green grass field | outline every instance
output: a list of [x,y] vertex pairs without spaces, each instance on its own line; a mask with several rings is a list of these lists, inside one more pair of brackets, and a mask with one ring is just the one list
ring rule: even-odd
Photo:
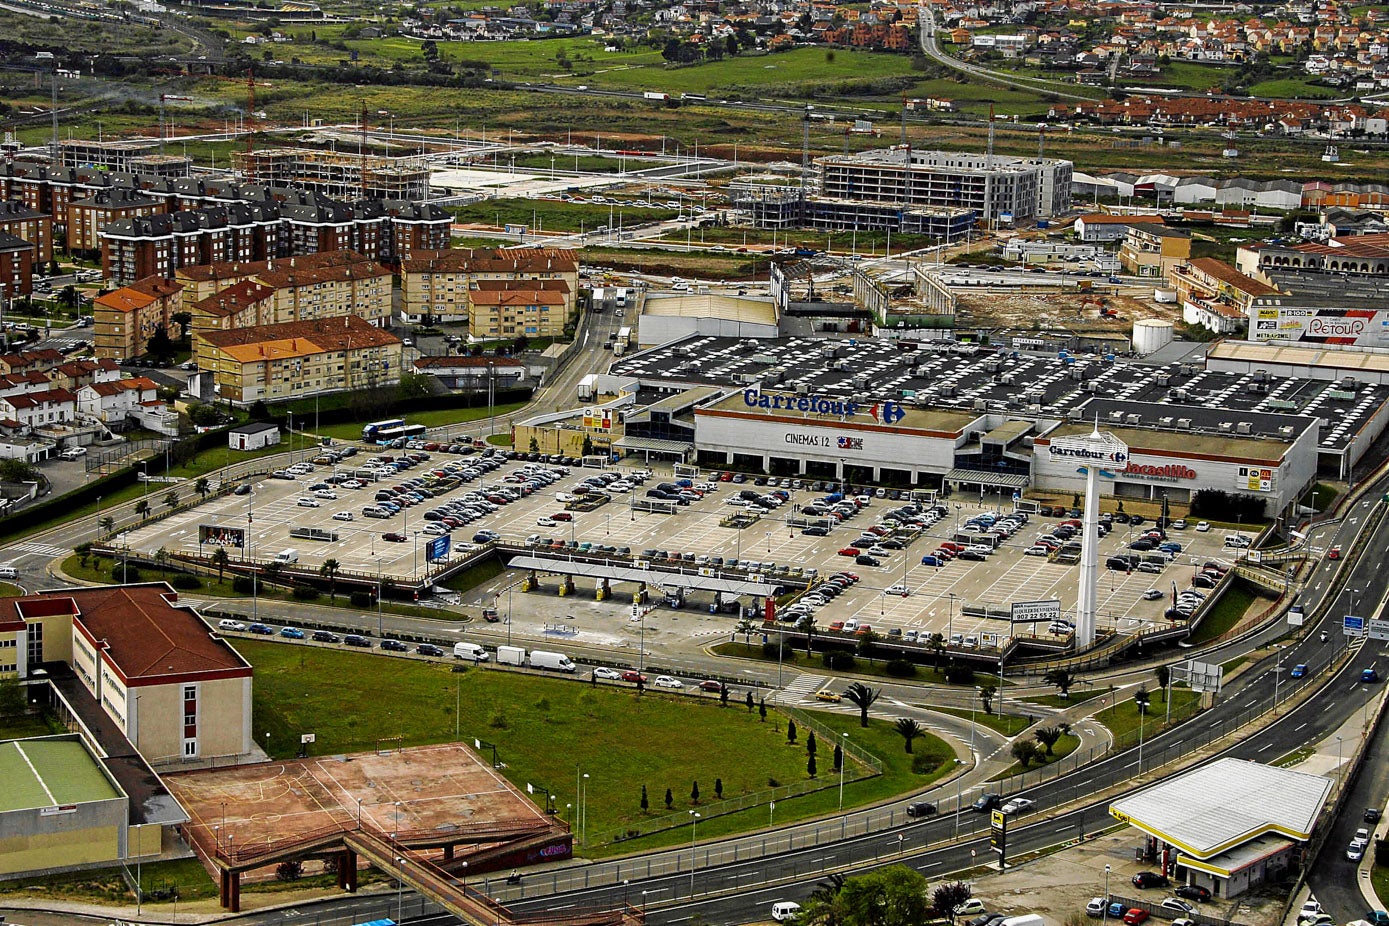
[[1044,760],[1040,762],[1033,761],[1026,768],[1019,762],[1015,762],[1005,770],[993,776],[990,780],[1001,780],[1023,772],[1037,770],[1058,762],[1076,750],[1080,743],[1080,738],[1074,734],[1067,733],[1061,736],[1053,746],[1052,755],[1045,755],[1045,745],[1038,743],[1044,753]]
[[987,727],[1008,737],[1016,736],[1030,725],[1032,721],[1027,717],[1021,715],[996,713],[999,705],[995,697],[994,706],[995,713],[986,714],[981,707],[972,713],[966,709],[941,707],[933,707],[932,710],[971,720],[976,723]]
[[1230,588],[1226,590],[1220,599],[1205,615],[1195,630],[1188,639],[1190,643],[1195,644],[1209,642],[1234,627],[1245,615],[1251,606],[1256,603],[1257,597],[1253,590],[1241,582],[1235,581]]
[[[444,409],[406,413],[402,416],[411,424],[422,424],[432,428],[454,425],[458,425],[487,420],[489,416],[489,408],[484,404],[480,407]],[[314,430],[315,434],[340,440],[360,440],[362,433],[362,422],[347,422],[339,424],[322,426]],[[526,403],[499,403],[492,408],[491,415],[499,417],[524,407]]]
[[[1141,725],[1138,707],[1131,694],[1122,695],[1118,703],[1097,713],[1095,719],[1109,728],[1114,736],[1115,748],[1121,749],[1137,744],[1141,734],[1145,740],[1157,734],[1166,727],[1165,719],[1168,712],[1161,690],[1149,688],[1150,700]],[[1170,689],[1171,707],[1171,723],[1175,725],[1195,714],[1199,707],[1200,694],[1186,688],[1174,687]]]
[[[711,836],[750,828],[765,820],[765,805],[720,817],[714,781],[721,778],[725,800],[762,792],[773,786],[808,782],[804,731],[794,746],[786,744],[786,718],[772,712],[766,723],[735,699],[725,708],[712,697],[637,695],[633,690],[485,669],[454,673],[444,665],[242,640],[236,645],[257,669],[253,716],[255,736],[277,757],[295,754],[302,731],[317,734],[316,752],[327,754],[371,749],[380,737],[401,736],[407,745],[455,741],[455,699],[459,702],[458,739],[477,737],[495,744],[509,780],[521,787],[530,782],[551,789],[561,809],[575,799],[572,784],[577,769],[588,774],[589,855],[617,851],[603,844],[616,833],[645,829],[665,814],[664,793],[670,788],[676,813],[696,807],[706,816],[699,833]],[[884,775],[846,784],[845,804],[871,801],[920,787],[954,766],[953,754],[945,743],[928,736],[916,741],[916,767],[888,723],[860,730],[854,717],[831,715],[817,718],[884,760]],[[777,801],[781,821],[831,810],[838,792]],[[819,777],[829,783],[832,745],[820,743]],[[668,831],[640,839],[641,848],[685,839]],[[650,811],[640,810],[641,786],[647,786]],[[690,798],[695,781],[701,790],[697,806]]]

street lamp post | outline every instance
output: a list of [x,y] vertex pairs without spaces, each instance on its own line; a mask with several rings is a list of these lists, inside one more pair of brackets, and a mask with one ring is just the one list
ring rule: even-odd
[[1107,914],[1109,903],[1109,879],[1111,871],[1111,866],[1107,863],[1104,868],[1105,876],[1105,886],[1104,905],[1102,911],[1102,926],[1107,923]]
[[690,812],[692,823],[691,862],[690,885],[690,895],[692,899],[695,893],[696,849],[697,822],[701,818],[701,814],[692,810]]
[[403,873],[406,862],[403,856],[397,856],[396,861],[398,865],[398,873],[397,922],[403,921]]

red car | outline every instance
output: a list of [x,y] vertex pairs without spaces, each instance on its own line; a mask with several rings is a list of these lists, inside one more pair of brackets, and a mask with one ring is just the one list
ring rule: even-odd
[[1327,554],[1327,559],[1332,560],[1340,560],[1342,553],[1342,547],[1339,545],[1331,547]]
[[645,684],[647,680],[646,676],[634,670],[626,670],[622,672],[621,679],[624,681]]
[[698,687],[702,691],[715,693],[719,693],[724,690],[724,686],[720,681],[710,679],[700,682]]
[[573,521],[573,515],[568,512],[559,512],[549,516],[556,521],[569,522]]
[[870,624],[861,624],[854,633],[857,635],[865,635],[873,631]]
[[829,624],[828,629],[829,631],[836,632],[842,631],[844,627],[844,621],[834,621]]
[[1149,912],[1140,908],[1132,908],[1123,916],[1123,922],[1129,926],[1139,926],[1147,920],[1150,916]]
[[382,539],[389,542],[407,542],[407,537],[403,534],[392,532],[382,534]]
[[861,549],[854,547],[846,547],[838,550],[838,556],[855,557],[861,554]]

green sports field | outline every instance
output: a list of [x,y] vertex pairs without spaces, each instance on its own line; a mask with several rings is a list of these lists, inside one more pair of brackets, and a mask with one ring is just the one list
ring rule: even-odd
[[79,741],[68,739],[41,739],[6,742],[0,745],[0,780],[6,783],[0,790],[0,812],[40,808],[111,799],[120,796]]

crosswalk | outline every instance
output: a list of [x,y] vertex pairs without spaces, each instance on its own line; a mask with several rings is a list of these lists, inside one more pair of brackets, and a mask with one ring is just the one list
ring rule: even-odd
[[67,555],[72,552],[69,548],[65,548],[31,541],[29,542],[22,542],[10,545],[10,549],[22,554],[32,554],[45,556],[50,558]]
[[805,673],[801,673],[784,688],[784,696],[792,696],[798,699],[808,697],[812,695],[826,684],[828,677]]

